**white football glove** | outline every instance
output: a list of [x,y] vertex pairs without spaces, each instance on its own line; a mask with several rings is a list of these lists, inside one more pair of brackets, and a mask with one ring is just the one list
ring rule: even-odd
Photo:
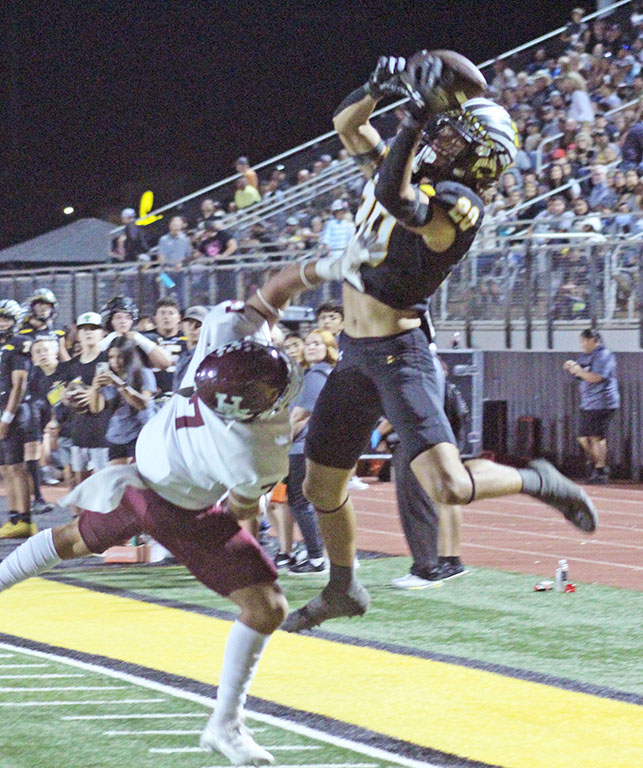
[[373,261],[373,256],[363,244],[358,236],[354,235],[340,257],[331,256],[320,258],[315,265],[316,274],[324,281],[347,281],[360,292],[364,292],[365,287],[359,270],[362,264],[366,264]]

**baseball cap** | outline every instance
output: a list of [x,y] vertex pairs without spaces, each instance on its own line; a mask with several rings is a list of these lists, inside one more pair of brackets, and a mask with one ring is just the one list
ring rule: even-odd
[[249,164],[248,158],[244,156],[242,156],[237,159],[236,164]]
[[340,199],[336,199],[331,205],[331,211],[343,211],[344,209],[344,204],[342,200]]
[[39,341],[50,341],[58,343],[59,339],[58,335],[52,330],[41,330],[36,332],[32,339],[32,343]]
[[183,320],[191,319],[199,322],[203,323],[209,311],[207,307],[202,305],[196,305],[186,309],[183,315]]
[[128,217],[135,217],[136,213],[134,209],[132,208],[126,208],[121,211],[121,218]]
[[81,313],[77,318],[76,323],[77,327],[85,325],[89,325],[93,326],[102,327],[102,321],[101,316],[98,312],[90,312]]

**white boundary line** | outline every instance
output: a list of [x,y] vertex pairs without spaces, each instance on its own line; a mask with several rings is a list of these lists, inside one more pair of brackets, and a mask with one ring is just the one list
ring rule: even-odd
[[[404,757],[379,748],[371,747],[361,743],[335,736],[313,728],[295,723],[286,719],[247,710],[247,716],[257,721],[266,723],[272,726],[358,753],[376,759],[410,768],[441,768],[435,764]],[[0,642],[0,649],[16,652],[54,661],[108,676],[175,697],[201,704],[208,707],[213,707],[216,701],[209,697],[176,688],[127,673],[66,657]]]

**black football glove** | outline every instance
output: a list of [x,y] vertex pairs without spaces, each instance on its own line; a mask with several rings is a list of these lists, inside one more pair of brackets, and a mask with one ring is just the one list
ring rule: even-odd
[[405,69],[400,78],[407,90],[407,94],[410,98],[407,108],[413,120],[423,126],[433,115],[450,109],[450,98],[448,90],[454,78],[454,73],[448,68],[444,68],[441,60],[424,50],[415,54],[408,60]]
[[408,97],[408,92],[406,88],[400,80],[400,75],[405,71],[406,63],[406,59],[402,57],[386,56],[380,56],[375,69],[370,76],[365,86],[367,94],[374,99],[378,99],[385,96],[391,96],[399,98]]

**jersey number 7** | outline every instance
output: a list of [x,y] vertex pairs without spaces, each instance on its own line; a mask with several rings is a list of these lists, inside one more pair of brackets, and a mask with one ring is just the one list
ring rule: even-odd
[[199,427],[204,425],[204,421],[199,408],[198,400],[198,396],[195,394],[190,397],[189,401],[194,407],[194,415],[185,415],[175,418],[175,429]]

